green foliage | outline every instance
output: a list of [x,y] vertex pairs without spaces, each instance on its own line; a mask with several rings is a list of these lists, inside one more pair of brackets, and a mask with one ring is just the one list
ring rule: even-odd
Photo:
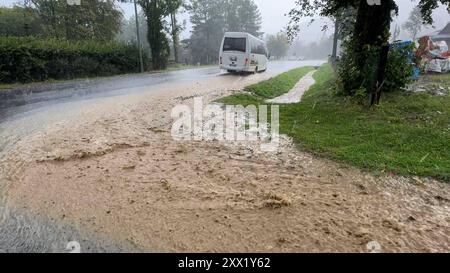
[[181,1],[177,0],[137,0],[143,11],[147,19],[147,38],[151,51],[153,70],[159,70],[167,68],[168,59],[170,52],[169,42],[166,36],[165,29],[165,17],[175,12],[181,5]]
[[[338,68],[338,84],[337,93],[342,95],[351,96],[355,96],[358,102],[362,103],[364,99],[362,91],[364,91],[366,96],[371,92],[376,82],[379,56],[379,52],[374,48],[368,48],[367,46],[365,51],[358,54],[364,54],[365,58],[365,64],[362,70],[358,68],[355,57],[352,50],[346,50],[341,59]],[[410,82],[413,73],[412,52],[414,45],[401,48],[392,47],[389,52],[385,75],[385,81],[382,88],[382,92],[388,92],[395,91],[404,87]],[[347,44],[346,46],[352,46]]]
[[0,36],[20,36],[20,37],[33,35],[36,36],[42,36],[44,33],[42,22],[37,13],[33,10],[16,6],[11,8],[0,7]]
[[[49,39],[41,39],[29,37],[24,38],[12,37],[0,37],[0,83],[7,83],[41,81],[51,79],[70,79],[80,77],[106,76],[124,73],[139,72],[139,66],[138,54],[136,46],[131,45],[127,45],[109,42],[110,43],[92,41],[76,42],[70,42],[65,40]],[[144,56],[147,61],[148,56]]]
[[268,80],[252,85],[246,87],[244,91],[250,92],[260,97],[265,99],[269,99],[277,97],[281,95],[290,91],[296,84],[300,79],[313,69],[312,67],[302,67],[284,73]]
[[337,20],[341,17],[345,10],[355,10],[354,15],[356,19],[353,23],[353,27],[346,27],[352,31],[344,41],[344,54],[340,63],[338,63],[340,93],[347,95],[355,96],[357,90],[365,90],[372,93],[377,87],[378,66],[381,56],[382,48],[388,43],[390,26],[393,12],[397,12],[398,8],[394,0],[387,0],[383,1],[382,5],[369,5],[367,1],[363,0],[356,1],[316,0],[312,1],[306,0],[301,0],[296,3],[298,7],[290,12],[291,20],[291,25],[288,33],[294,34],[298,32],[300,21],[301,18],[317,14],[333,17]]
[[193,63],[209,64],[215,62],[218,57],[218,52],[223,35],[225,31],[224,27],[225,23],[225,12],[222,5],[224,1],[220,0],[192,0],[189,10],[190,14],[190,20],[193,27],[192,34],[188,42],[188,46],[190,49]]
[[[355,53],[355,43],[350,39],[343,45],[344,51],[338,63],[338,82],[337,80],[338,85],[337,92],[342,95],[349,96],[355,96],[358,92],[358,102],[362,97],[361,91],[365,91],[366,95],[372,91],[377,79],[377,74],[379,55],[379,51],[377,47],[372,47],[368,45],[365,46],[363,51]],[[358,64],[358,60],[364,59],[363,63]]]
[[224,33],[228,31],[243,32],[247,32],[255,36],[261,36],[260,27],[261,29],[261,16],[257,6],[253,0],[192,0],[189,8],[190,18],[193,29],[190,39],[186,42],[191,51],[192,58],[190,62],[194,63],[209,64],[216,62],[218,58],[218,52]]
[[169,30],[172,39],[172,43],[173,55],[175,63],[179,63],[180,59],[179,54],[180,56],[180,40],[179,36],[182,31],[183,31],[184,27],[183,25],[178,23],[177,14],[178,11],[179,13],[179,9],[185,6],[185,1],[183,0],[172,0],[169,8],[170,12],[170,32]]
[[441,4],[445,6],[450,10],[450,0],[420,0],[418,4],[418,6],[420,10],[425,23],[432,25],[433,21],[432,14],[435,9],[439,7],[440,3]]
[[[348,13],[356,18],[347,22],[353,25],[344,27],[351,32],[344,36],[345,52],[339,65],[338,82],[340,93],[353,96],[359,91],[373,92],[377,88],[376,83],[377,73],[381,49],[388,43],[390,35],[389,31],[393,15],[398,14],[398,7],[395,0],[383,0],[381,5],[369,5],[366,0],[298,0],[295,7],[289,14],[291,20],[287,31],[291,39],[300,32],[301,20],[308,17],[313,17],[317,15],[326,16],[341,21],[346,11],[356,11]],[[450,0],[419,0],[418,9],[414,10],[409,20],[412,24],[405,25],[414,37],[421,29],[422,20],[429,24],[433,22],[431,15],[434,9],[438,8],[440,3],[446,5],[450,10]],[[410,77],[408,63],[403,56],[390,54],[386,84],[384,88],[390,90],[404,86]],[[374,97],[373,103],[377,103],[379,99]]]
[[26,9],[39,15],[45,37],[62,38],[74,41],[87,40],[91,40],[112,41],[120,29],[122,14],[115,1],[82,0],[80,5],[69,6],[66,1],[32,0],[26,0],[25,3],[28,3]]
[[450,157],[447,151],[450,149],[450,135],[448,129],[448,121],[450,117],[450,96],[438,97],[425,94],[406,94],[398,91],[386,94],[382,105],[370,111],[342,97],[333,96],[331,89],[333,82],[333,76],[328,67],[324,67],[315,76],[317,83],[306,94],[302,103],[295,105],[289,105],[280,110],[281,124],[281,131],[290,135],[305,148],[322,155],[354,165],[365,169],[384,172],[392,172],[404,175],[413,175],[430,176],[443,179],[448,179],[450,172]]
[[384,91],[395,91],[406,86],[411,80],[413,73],[414,64],[413,63],[413,57],[412,57],[414,45],[406,47],[402,48],[392,48],[389,52],[387,65],[386,70],[385,82],[383,88]]
[[226,25],[225,30],[231,32],[246,32],[258,37],[259,37],[264,33],[260,32],[261,27],[262,19],[258,6],[252,0],[229,0],[227,1],[222,1],[223,8],[225,12],[226,19],[225,21]]
[[[368,170],[384,173],[391,172],[402,175],[409,175],[428,176],[448,181],[450,180],[450,133],[449,127],[450,113],[450,96],[434,96],[426,93],[412,94],[398,91],[385,94],[383,104],[370,110],[357,104],[345,97],[336,97],[333,93],[333,88],[335,77],[333,71],[329,65],[324,65],[314,75],[316,82],[304,95],[301,104],[280,105],[280,132],[292,137],[302,149],[308,150],[319,155],[343,162]],[[237,94],[220,100],[223,102],[238,105],[260,104],[261,100],[257,97],[248,95]],[[449,77],[439,78],[442,84],[450,83]]]
[[221,103],[227,105],[245,105],[243,106],[252,105],[258,105],[263,103],[265,101],[260,98],[253,96],[255,95],[249,94],[241,94],[240,93],[220,99],[216,102]]

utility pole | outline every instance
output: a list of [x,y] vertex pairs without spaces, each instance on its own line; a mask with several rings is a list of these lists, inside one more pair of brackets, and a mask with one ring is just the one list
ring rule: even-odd
[[139,53],[140,69],[141,73],[145,72],[144,71],[143,59],[142,52],[141,42],[140,35],[139,24],[137,8],[136,0],[134,0],[135,18],[136,24],[137,40]]
[[170,15],[171,19],[172,36],[174,51],[174,55],[175,63],[179,63],[179,59],[178,44],[178,34],[179,30],[178,29],[176,15],[175,11],[172,11]]

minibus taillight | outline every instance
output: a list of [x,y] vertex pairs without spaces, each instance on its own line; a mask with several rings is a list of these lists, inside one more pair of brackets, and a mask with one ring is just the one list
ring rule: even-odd
[[245,61],[245,66],[249,65],[248,64],[248,58],[246,58]]

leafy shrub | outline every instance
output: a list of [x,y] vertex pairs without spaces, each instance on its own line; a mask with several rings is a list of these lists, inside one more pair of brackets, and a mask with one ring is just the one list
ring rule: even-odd
[[412,44],[404,47],[394,47],[389,51],[387,67],[386,68],[386,76],[384,86],[384,91],[394,91],[404,87],[412,80],[414,66],[413,61],[413,56],[414,45]]
[[[352,45],[350,41],[344,46],[345,50],[338,64],[338,70],[337,93],[341,95],[352,96],[357,96],[359,101],[362,96],[361,91],[365,90],[367,96],[375,85],[377,76],[379,56],[380,52],[377,48],[365,48],[364,52],[360,52],[358,56],[353,56],[346,52],[352,52],[350,49]],[[412,55],[413,45],[401,47],[397,46],[392,46],[389,52],[385,75],[385,81],[382,90],[384,92],[395,91],[405,86],[410,82],[413,72],[413,64]],[[356,63],[358,58],[364,60],[364,69],[358,70]]]
[[[0,83],[6,83],[40,81],[51,79],[71,79],[79,77],[85,77],[106,76],[127,73],[139,72],[139,67],[138,50],[136,46],[116,43],[109,43],[92,41],[76,42],[70,42],[65,40],[49,39],[42,39],[31,37],[0,37]],[[144,60],[148,60],[148,57],[144,54]]]

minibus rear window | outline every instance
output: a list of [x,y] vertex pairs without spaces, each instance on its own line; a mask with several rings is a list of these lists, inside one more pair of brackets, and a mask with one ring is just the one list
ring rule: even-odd
[[246,38],[236,38],[226,37],[224,41],[223,51],[233,51],[246,52]]

